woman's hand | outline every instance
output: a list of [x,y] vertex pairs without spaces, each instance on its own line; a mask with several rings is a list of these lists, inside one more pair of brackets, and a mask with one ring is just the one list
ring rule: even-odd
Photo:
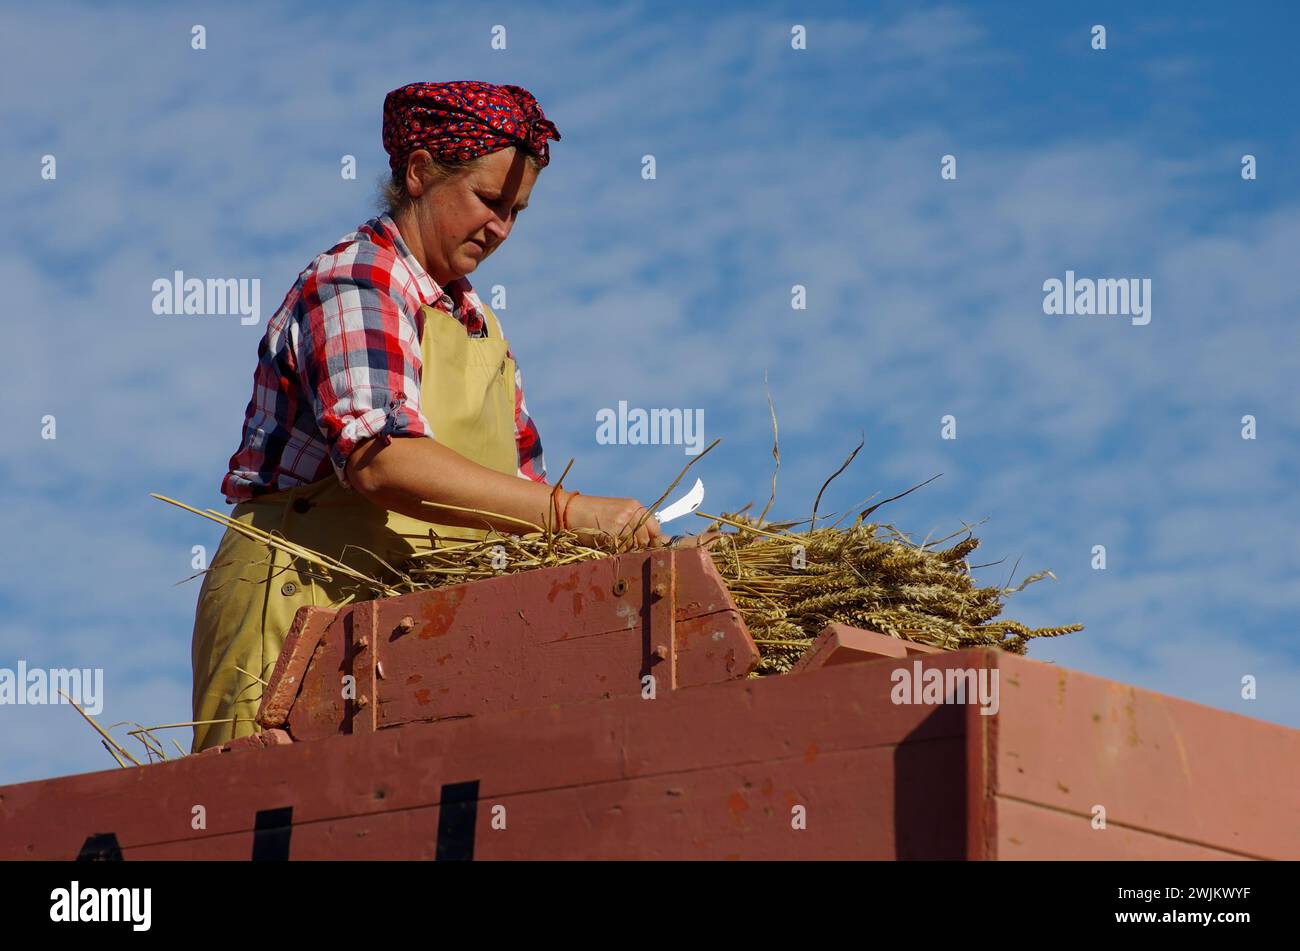
[[[579,495],[573,496],[565,493],[556,500],[564,512],[566,525],[586,543],[591,543],[611,537],[621,537],[620,550],[631,550],[663,546],[668,540],[658,522],[636,499]],[[633,535],[632,530],[639,521],[641,525]]]

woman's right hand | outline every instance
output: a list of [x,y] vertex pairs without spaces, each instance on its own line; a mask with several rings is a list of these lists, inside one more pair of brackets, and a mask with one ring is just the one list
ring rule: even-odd
[[[564,511],[566,525],[585,543],[593,543],[607,536],[624,536],[620,550],[632,550],[663,546],[668,542],[657,519],[637,500],[629,498],[590,496],[580,494],[571,496],[563,490],[557,501]],[[630,530],[640,522],[640,527],[633,535]]]

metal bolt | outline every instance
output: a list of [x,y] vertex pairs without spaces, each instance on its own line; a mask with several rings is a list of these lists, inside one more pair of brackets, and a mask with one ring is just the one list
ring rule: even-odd
[[654,655],[660,659],[663,660],[668,658],[669,654],[667,646],[663,645],[657,645],[654,650]]
[[368,703],[368,698],[363,695],[356,698],[355,704],[358,709],[365,707]]
[[415,627],[415,621],[413,617],[409,615],[402,617],[398,624],[398,629],[403,633],[408,633]]
[[654,584],[652,588],[652,593],[658,597],[664,597],[667,593],[668,588],[666,582],[660,581]]
[[627,583],[625,579],[620,578],[615,581],[613,588],[613,593],[617,596],[623,595],[627,589]]
[[384,674],[382,665],[382,661],[376,661],[376,673],[379,679],[384,679]]
[[361,650],[365,649],[368,645],[368,639],[364,634],[357,639],[356,644],[357,650]]

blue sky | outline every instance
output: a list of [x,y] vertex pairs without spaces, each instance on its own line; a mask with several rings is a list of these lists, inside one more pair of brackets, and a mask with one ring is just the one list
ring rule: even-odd
[[[1253,717],[1300,727],[1300,545],[1297,541],[1300,190],[1293,41],[1298,20],[1293,3],[856,4],[499,4],[285,4],[47,5],[4,12],[0,40],[0,192],[14,238],[0,265],[6,295],[8,448],[1,458],[0,666],[104,667],[104,723],[188,720],[190,689],[191,545],[217,546],[218,527],[148,498],[151,491],[221,509],[219,483],[236,444],[264,322],[309,260],[373,213],[383,94],[411,80],[479,79],[528,87],[563,134],[508,244],[470,278],[481,293],[500,283],[510,295],[500,315],[520,362],[553,477],[574,457],[568,484],[587,493],[655,499],[688,458],[679,446],[597,445],[595,412],[617,406],[703,408],[706,440],[724,440],[691,471],[705,478],[707,512],[766,503],[771,479],[771,433],[762,380],[766,369],[780,422],[782,464],[773,517],[806,517],[817,489],[864,434],[865,448],[826,493],[823,512],[943,477],[877,513],[921,540],[979,521],[981,584],[1049,568],[1057,575],[1010,597],[1005,615],[1036,626],[1084,622],[1086,631],[1031,646],[1030,656]],[[67,706],[0,707],[0,784],[112,767],[88,726]],[[1081,276],[1152,279],[1152,322],[1044,315],[1042,283],[1070,269]],[[150,285],[178,268],[192,276],[260,278],[262,319],[155,316]],[[1242,154],[1258,157],[1258,180],[1241,180]],[[941,155],[957,156],[957,180],[939,178]],[[1107,50],[1090,49],[1092,24],[1107,26]],[[492,25],[507,26],[507,50],[489,48]],[[791,25],[807,27],[807,50],[790,49]],[[790,309],[791,285],[807,287],[807,310]],[[357,156],[357,180],[340,178],[342,155]],[[43,154],[57,157],[57,180],[40,179]],[[205,25],[207,50],[190,49],[193,24]],[[1257,700],[1239,696],[1246,674],[1259,678]],[[957,417],[958,439],[940,439],[944,415]],[[642,155],[656,156],[657,179],[641,179]],[[1096,544],[1107,546],[1107,570],[1089,567]],[[1245,414],[1257,417],[1258,439],[1239,436]],[[45,415],[57,417],[57,440],[40,438]]]

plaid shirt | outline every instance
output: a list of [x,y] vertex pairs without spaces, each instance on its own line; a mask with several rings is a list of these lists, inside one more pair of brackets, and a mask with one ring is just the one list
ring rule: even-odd
[[[391,218],[386,215],[370,220],[320,255],[303,271],[268,324],[259,348],[252,397],[247,407],[240,446],[232,458],[221,488],[227,502],[235,503],[260,494],[314,482],[334,471],[345,487],[344,465],[353,448],[370,437],[435,436],[420,407],[422,304],[449,312],[464,324],[469,337],[489,336],[481,302],[464,276],[441,288],[412,255]],[[516,363],[515,433],[521,477],[545,483],[546,474],[539,434],[525,407],[521,374]]]

